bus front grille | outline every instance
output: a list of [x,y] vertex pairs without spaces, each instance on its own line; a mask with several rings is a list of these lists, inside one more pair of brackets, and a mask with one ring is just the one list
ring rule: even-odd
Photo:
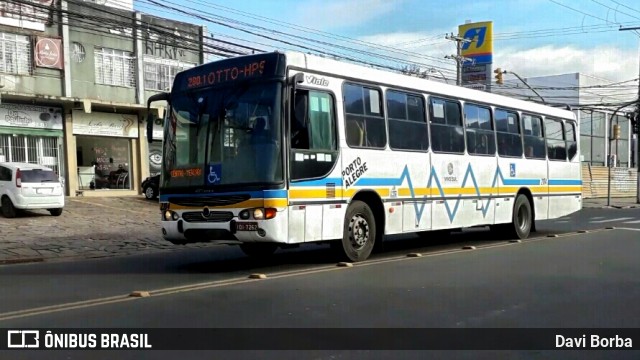
[[234,216],[232,212],[213,211],[209,213],[209,216],[205,217],[202,212],[186,212],[181,215],[183,219],[188,222],[227,222],[233,219]]
[[224,206],[236,204],[250,199],[252,197],[248,194],[242,194],[238,195],[228,195],[212,196],[190,197],[169,197],[167,202],[174,204],[182,206],[186,206],[201,207],[208,206],[213,207],[220,206]]

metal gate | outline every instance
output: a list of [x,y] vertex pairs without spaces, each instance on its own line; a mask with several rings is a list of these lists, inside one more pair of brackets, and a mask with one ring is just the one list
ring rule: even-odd
[[61,142],[59,137],[36,136],[30,135],[12,135],[0,134],[0,162],[23,162],[43,165],[48,167],[55,171],[60,176],[64,176],[60,155],[61,151]]

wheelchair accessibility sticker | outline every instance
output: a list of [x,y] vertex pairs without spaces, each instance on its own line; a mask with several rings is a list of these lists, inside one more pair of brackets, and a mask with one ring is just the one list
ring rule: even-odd
[[205,172],[206,184],[209,185],[213,185],[220,184],[221,180],[221,171],[222,165],[218,163],[214,164],[209,164],[207,169]]

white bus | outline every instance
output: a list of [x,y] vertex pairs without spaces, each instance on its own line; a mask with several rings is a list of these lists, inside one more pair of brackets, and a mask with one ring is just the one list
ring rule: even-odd
[[386,235],[419,232],[429,242],[429,231],[489,225],[518,238],[527,238],[535,228],[535,221],[561,217],[582,209],[578,124],[571,111],[300,53],[273,52],[217,61],[178,73],[171,93],[154,95],[148,101],[167,100],[169,104],[165,122],[160,196],[163,237],[172,243],[215,242],[238,244],[247,255],[269,255],[279,248],[313,242],[331,242],[347,260],[359,262],[368,258],[375,244],[380,244]]

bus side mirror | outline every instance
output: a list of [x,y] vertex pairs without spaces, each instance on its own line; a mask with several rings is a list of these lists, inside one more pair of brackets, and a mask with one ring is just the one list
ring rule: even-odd
[[304,82],[304,74],[302,73],[296,73],[290,80],[291,84],[294,91],[296,90],[297,84],[300,84]]
[[154,117],[151,111],[149,111],[147,116],[146,131],[146,135],[148,143],[151,143],[153,140],[153,133]]

